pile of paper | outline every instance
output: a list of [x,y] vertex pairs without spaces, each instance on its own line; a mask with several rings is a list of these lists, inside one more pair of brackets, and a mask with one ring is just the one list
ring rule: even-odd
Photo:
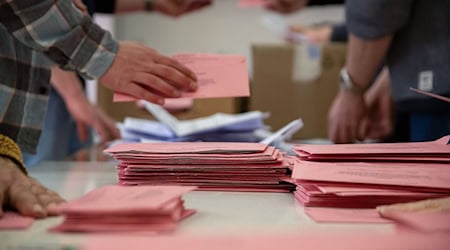
[[51,231],[70,232],[114,232],[135,231],[158,232],[174,230],[178,222],[187,217],[195,213],[195,210],[185,209],[181,196],[186,193],[196,188],[194,187],[168,186],[148,186],[132,187],[116,186],[110,185],[92,191],[80,198],[57,206],[50,207],[50,211],[57,214],[65,215],[65,220],[59,225],[51,229]]
[[173,116],[161,107],[146,102],[147,109],[160,121],[154,121],[146,119],[130,118],[126,118],[120,128],[122,138],[127,141],[137,141],[141,142],[158,141],[210,141],[215,142],[219,141],[240,142],[259,142],[261,138],[256,131],[265,128],[263,120],[269,115],[258,111],[239,114],[225,114],[219,113],[206,117],[189,120],[180,121]]
[[431,198],[436,198],[450,195],[450,154],[449,135],[436,141],[415,143],[367,144],[310,145],[299,145],[295,146],[297,157],[292,176],[298,186],[295,195],[297,200],[306,206],[354,208],[373,208],[379,205],[414,201]]
[[120,144],[115,145],[105,151],[119,161],[118,168],[119,183],[125,185],[182,185],[197,186],[201,189],[212,190],[243,191],[262,191],[285,192],[292,190],[295,186],[282,180],[290,177],[290,169],[292,161],[276,148],[260,143],[234,143],[194,142],[174,142],[170,143],[142,143]]

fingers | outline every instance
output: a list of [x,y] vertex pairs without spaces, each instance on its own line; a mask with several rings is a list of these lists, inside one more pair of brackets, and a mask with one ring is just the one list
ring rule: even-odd
[[83,0],[73,0],[74,5],[85,15],[87,15],[88,14],[88,10],[86,6],[82,1]]
[[80,121],[76,121],[77,132],[79,140],[84,143],[85,142],[88,140],[89,134],[89,129],[86,123]]
[[162,105],[165,103],[165,99],[162,97],[158,95],[153,93],[149,90],[143,87],[138,83],[134,82],[130,82],[130,83],[126,82],[126,87],[124,87],[120,88],[122,92],[122,93],[127,94],[134,97],[138,99],[142,99],[156,104]]
[[41,218],[45,217],[47,214],[44,208],[40,203],[38,199],[38,194],[34,193],[37,191],[33,191],[31,183],[25,181],[19,182],[16,181],[10,188],[9,190],[10,204],[17,209],[19,213],[23,215],[32,217]]
[[160,56],[155,59],[155,61],[156,63],[163,64],[171,67],[179,71],[183,74],[191,79],[191,84],[195,84],[193,86],[189,86],[191,90],[195,90],[196,88],[195,82],[198,80],[197,77],[194,72],[182,64],[175,60],[171,58],[163,56]]

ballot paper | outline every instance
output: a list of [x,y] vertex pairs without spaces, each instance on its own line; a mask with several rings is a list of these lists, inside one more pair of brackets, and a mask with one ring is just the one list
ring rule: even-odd
[[21,215],[16,212],[6,211],[5,211],[3,215],[0,219],[0,230],[24,230],[28,228],[33,224],[34,220],[34,218]]
[[316,222],[335,223],[393,223],[390,219],[382,218],[376,209],[354,209],[332,208],[310,207],[306,207],[304,211],[311,218]]
[[426,233],[443,233],[450,234],[450,211],[441,211],[439,212],[387,212],[382,214],[382,217],[389,219],[401,225],[409,228],[415,230]]
[[424,95],[435,98],[436,99],[446,102],[450,103],[450,98],[448,97],[443,96],[429,92],[422,90],[421,90],[414,88],[410,88],[410,90],[419,94]]
[[[171,57],[178,61],[193,71],[198,76],[198,89],[194,92],[182,92],[181,98],[211,98],[234,97],[245,97],[250,95],[249,79],[245,57],[237,55],[196,54],[194,53],[175,54]],[[134,101],[137,99],[121,93],[115,93],[113,99],[114,102]]]
[[130,187],[109,185],[94,190],[82,197],[71,201],[50,207],[49,210],[53,213],[64,215],[65,219],[61,224],[51,229],[51,231],[64,232],[113,232],[136,231],[158,232],[174,230],[178,222],[186,218],[195,213],[195,210],[185,209],[181,196],[186,193],[195,189],[195,187],[167,186],[134,186]]
[[[178,137],[215,132],[215,131],[228,132],[234,132],[251,131],[265,127],[263,121],[269,114],[258,111],[254,111],[238,114],[231,114],[217,113],[210,116],[194,119],[181,121],[172,115],[163,108],[149,102],[145,102],[145,108],[160,122],[166,126]],[[124,125],[134,130],[141,131],[146,128],[139,129],[139,125],[142,125],[142,122],[136,125],[131,125],[132,121],[136,121],[138,120],[133,120]],[[167,131],[161,129],[165,136],[170,136]],[[149,122],[150,126],[156,126],[156,125]],[[151,127],[150,129],[155,129]]]
[[307,206],[351,208],[373,208],[377,206],[397,203],[410,202],[426,199],[438,198],[450,195],[450,173],[449,169],[450,149],[448,142],[449,137],[447,136],[435,141],[414,143],[344,144],[334,145],[295,145],[297,159],[294,163],[292,177],[297,186],[295,193],[296,200]]
[[437,140],[425,142],[390,143],[347,144],[320,145],[306,144],[300,144],[295,146],[294,149],[298,157],[303,160],[328,161],[361,161],[365,160],[372,161],[422,161],[450,162],[450,147],[449,142],[450,136],[445,136]]
[[291,173],[292,162],[285,158],[284,154],[277,149],[262,143],[192,142],[173,142],[171,143],[132,143],[115,145],[105,151],[119,161],[117,167],[119,184],[126,185],[180,185],[197,186],[201,189],[206,190],[287,192],[293,189],[294,185],[283,180],[289,178]]
[[141,250],[155,249],[162,250],[177,250],[181,249],[196,250],[271,250],[275,249],[292,250],[306,249],[323,250],[359,250],[363,249],[370,250],[397,250],[401,249],[408,250],[422,250],[426,249],[441,250],[447,250],[450,243],[449,235],[435,234],[429,234],[407,233],[403,234],[380,232],[373,230],[369,232],[355,228],[354,230],[349,229],[345,230],[302,230],[295,232],[276,232],[273,230],[272,234],[250,232],[244,233],[240,232],[232,234],[225,234],[221,233],[217,235],[188,234],[173,236],[147,237],[139,237],[135,235],[119,235],[114,237],[108,236],[99,236],[86,239],[84,250],[121,250],[126,249]]
[[284,39],[287,39],[295,43],[309,43],[308,38],[304,35],[297,32],[292,31],[289,27],[289,26],[284,20],[280,14],[276,14],[270,13],[272,14],[267,14],[263,16],[261,20],[263,25],[267,28],[275,33],[279,36]]

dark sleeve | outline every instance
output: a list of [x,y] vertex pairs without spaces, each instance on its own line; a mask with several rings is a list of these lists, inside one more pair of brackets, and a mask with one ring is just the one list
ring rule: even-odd
[[345,3],[345,0],[309,0],[308,3],[308,5],[320,5],[337,4],[341,4]]
[[350,33],[365,39],[375,39],[394,33],[408,22],[411,10],[414,0],[346,0],[346,18],[347,28]]
[[113,13],[115,12],[116,0],[83,0],[83,1],[87,7],[90,15],[92,15],[95,13]]
[[332,32],[330,37],[330,41],[333,42],[347,42],[348,38],[348,34],[346,25],[343,23],[341,24],[334,24],[332,27]]

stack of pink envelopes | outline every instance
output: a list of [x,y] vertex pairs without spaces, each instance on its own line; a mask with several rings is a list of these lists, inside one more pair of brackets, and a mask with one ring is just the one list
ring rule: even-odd
[[121,162],[117,166],[120,185],[182,185],[197,186],[201,189],[208,190],[248,191],[286,192],[294,189],[294,185],[283,180],[290,177],[290,169],[292,161],[287,158],[276,148],[259,143],[189,142],[173,142],[169,143],[144,143],[118,144],[105,151]]
[[92,191],[80,198],[66,203],[50,207],[50,211],[57,214],[65,215],[65,220],[59,225],[51,229],[51,231],[66,232],[114,232],[135,231],[158,232],[174,230],[178,222],[187,217],[195,213],[195,210],[185,209],[181,196],[186,193],[196,188],[194,187],[170,186],[151,186],[129,187],[112,185],[100,188]]
[[450,137],[447,136],[436,141],[413,143],[346,144],[330,145],[295,145],[295,151],[298,158],[294,167],[292,177],[298,186],[295,195],[297,200],[306,206],[337,207],[350,208],[372,208],[379,205],[414,201],[431,198],[436,198],[450,195],[450,146],[448,142]]

